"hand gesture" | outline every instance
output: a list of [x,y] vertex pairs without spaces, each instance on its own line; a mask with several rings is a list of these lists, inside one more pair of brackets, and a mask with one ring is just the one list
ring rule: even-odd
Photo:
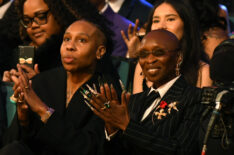
[[16,69],[12,69],[9,71],[4,71],[2,81],[5,82],[16,82],[17,84],[18,80],[18,73]]
[[25,72],[21,69],[23,69],[22,65],[20,65],[18,64],[17,66],[19,74],[19,87],[20,87],[22,92],[21,93],[24,97],[24,99],[27,103],[31,110],[36,113],[41,117],[45,114],[48,108],[41,100],[37,95],[32,88],[31,84],[32,84]]
[[128,52],[127,52],[130,58],[135,58],[136,56],[136,52],[138,49],[140,42],[140,41],[137,35],[138,29],[137,31],[139,23],[139,19],[137,19],[135,23],[135,25],[132,29],[132,24],[129,24],[128,31],[128,38],[125,34],[123,30],[121,30],[121,33],[122,37],[124,40],[128,48]]
[[[11,82],[18,83],[18,78],[19,74],[17,70],[16,69],[12,69],[9,71],[5,71],[3,75],[2,81],[5,82]],[[24,69],[26,72],[29,79],[30,79],[35,76],[35,75],[40,73],[38,66],[38,64],[35,64],[34,67],[34,69],[33,69],[30,67],[26,65],[21,65],[22,69]]]
[[17,105],[17,112],[19,124],[22,126],[28,126],[29,122],[29,110],[28,106],[24,100],[24,97],[22,93],[21,93],[22,91],[19,85],[19,83],[15,83],[13,88],[14,92],[13,97],[12,95],[11,100],[15,101]]
[[[94,95],[90,101],[90,104],[95,108],[92,108],[93,112],[98,116],[104,120],[106,124],[107,130],[109,130],[109,131],[117,128],[122,130],[125,131],[130,120],[127,105],[128,103],[130,98],[130,94],[124,91],[121,96],[121,104],[118,100],[117,94],[113,86],[109,87],[108,84],[105,83],[103,87],[102,85],[100,88],[100,94],[96,95]],[[108,132],[109,134],[111,133],[109,132]]]

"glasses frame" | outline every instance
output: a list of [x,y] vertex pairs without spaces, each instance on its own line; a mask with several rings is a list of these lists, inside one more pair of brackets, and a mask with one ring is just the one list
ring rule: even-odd
[[167,50],[159,48],[159,49],[152,51],[145,51],[144,50],[145,54],[144,56],[140,54],[142,52],[137,53],[137,57],[143,59],[147,58],[150,54],[154,55],[156,57],[160,56],[160,54],[157,54],[155,53],[161,50],[165,52],[176,52],[180,50],[180,48],[177,48],[173,50]]
[[38,15],[35,16],[31,18],[32,17],[26,17],[29,18],[29,22],[30,21],[28,25],[25,24],[22,18],[20,21],[20,22],[25,29],[33,27],[32,26],[33,22],[34,22],[38,25],[44,25],[48,23],[48,17],[50,10],[48,10],[39,14],[45,14],[46,19],[45,17],[45,23],[41,24],[39,24],[39,22],[34,18],[38,18]]

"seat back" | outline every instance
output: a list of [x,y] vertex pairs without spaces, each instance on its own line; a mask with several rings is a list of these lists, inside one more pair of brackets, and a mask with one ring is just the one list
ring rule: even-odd
[[126,89],[130,92],[132,92],[133,80],[134,73],[136,64],[136,61],[133,59],[128,59],[128,58],[112,56],[112,62],[114,66],[117,70],[121,80],[123,83]]
[[2,82],[1,84],[1,88],[0,90],[2,94],[2,107],[0,107],[5,109],[2,111],[6,111],[3,113],[5,113],[6,121],[7,127],[8,125],[8,128],[11,123],[15,114],[16,110],[16,104],[11,102],[10,100],[10,96],[14,93],[12,87],[13,89],[13,83],[6,82]]

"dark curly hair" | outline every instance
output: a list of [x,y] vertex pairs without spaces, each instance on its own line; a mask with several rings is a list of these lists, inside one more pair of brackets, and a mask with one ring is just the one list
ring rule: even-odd
[[203,37],[204,33],[205,32],[211,28],[218,27],[224,30],[226,30],[227,26],[227,23],[225,18],[224,17],[220,17],[219,13],[220,13],[219,1],[217,0],[185,0],[185,2],[192,6],[193,10],[194,9],[196,17],[199,22],[200,34],[201,38]]
[[194,13],[190,7],[189,5],[185,4],[184,0],[157,0],[151,13],[149,17],[148,22],[149,23],[146,30],[147,32],[151,31],[151,27],[152,23],[153,15],[156,8],[163,3],[167,3],[171,5],[176,11],[178,13],[184,24],[184,30],[182,39],[180,40],[181,44],[181,48],[183,56],[183,60],[180,69],[181,74],[185,77],[186,81],[195,86],[197,82],[198,78],[198,74],[200,66],[200,60],[206,60],[206,56],[201,47],[202,47],[200,37],[198,31],[199,33],[199,28]]
[[[94,14],[92,13],[97,11],[89,8],[90,4],[89,6],[86,2],[78,0],[75,2],[75,6],[72,7],[76,8],[77,14],[79,14],[79,16],[75,16],[71,11],[68,5],[70,6],[73,2],[69,0],[43,0],[47,5],[50,10],[51,13],[61,28],[61,33],[63,34],[68,26],[75,21],[83,17],[85,17],[84,18],[88,16],[90,17],[89,13],[92,14]],[[15,5],[18,12],[19,19],[22,19],[23,15],[23,7],[26,0],[15,0]],[[28,36],[24,27],[20,24],[20,33],[22,40],[26,41],[30,41],[29,37]]]

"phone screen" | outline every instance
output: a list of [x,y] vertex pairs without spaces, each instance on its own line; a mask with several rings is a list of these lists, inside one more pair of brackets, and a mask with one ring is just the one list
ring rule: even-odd
[[28,65],[29,67],[33,68],[34,64],[34,57],[35,47],[33,46],[19,46],[19,63],[22,64]]

